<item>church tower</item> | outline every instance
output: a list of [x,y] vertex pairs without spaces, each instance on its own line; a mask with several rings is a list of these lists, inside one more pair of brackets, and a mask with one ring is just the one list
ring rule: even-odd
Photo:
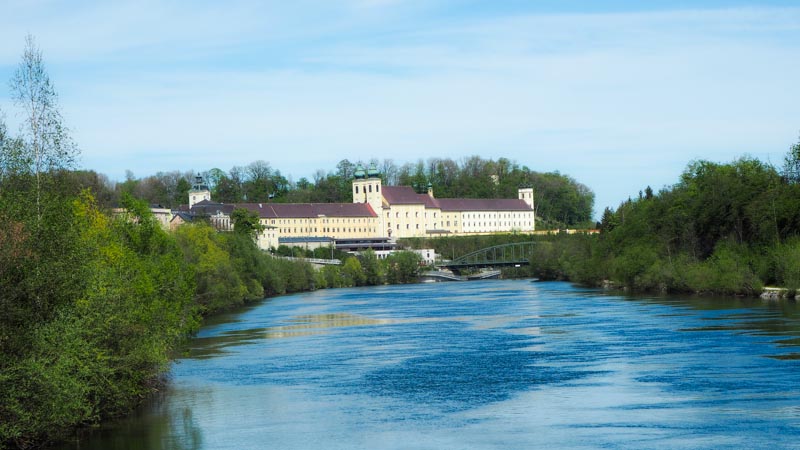
[[188,193],[189,195],[189,208],[198,203],[204,200],[210,201],[211,197],[209,187],[205,183],[201,175],[199,174],[195,177],[195,181]]
[[360,163],[356,168],[352,185],[353,193],[353,203],[369,203],[377,215],[381,216],[382,208],[381,179],[378,171],[374,164],[370,165],[366,171]]
[[529,205],[531,209],[534,209],[533,188],[520,188],[518,191],[518,198],[524,201]]

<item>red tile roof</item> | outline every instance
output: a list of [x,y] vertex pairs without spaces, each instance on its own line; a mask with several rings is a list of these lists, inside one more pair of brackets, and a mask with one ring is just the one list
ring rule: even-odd
[[383,197],[389,204],[416,204],[423,203],[420,198],[420,194],[417,194],[410,186],[385,186],[381,188]]
[[212,215],[220,211],[229,216],[234,209],[243,208],[255,212],[262,218],[315,218],[323,216],[332,217],[377,217],[377,215],[369,204],[343,203],[333,203],[329,204],[321,203],[288,204],[274,203],[247,203],[225,204],[202,201],[192,206],[192,212]]
[[261,218],[316,218],[321,216],[334,217],[377,217],[377,215],[369,204],[365,203],[334,203],[284,204],[274,203],[272,204],[264,204],[260,210]]
[[426,194],[417,194],[411,187],[405,186],[384,186],[382,193],[384,198],[388,204],[423,204],[427,208],[439,208],[443,211],[530,211],[531,207],[521,199],[472,199],[458,198],[452,199],[440,198],[442,199],[433,198]]
[[442,211],[532,211],[531,207],[523,200],[519,199],[437,199],[437,203]]

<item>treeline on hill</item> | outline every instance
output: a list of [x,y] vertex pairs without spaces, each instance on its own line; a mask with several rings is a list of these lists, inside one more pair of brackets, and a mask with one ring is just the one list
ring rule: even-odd
[[410,245],[433,248],[446,259],[490,246],[514,242],[535,241],[530,267],[504,270],[504,277],[529,276],[547,280],[568,280],[591,286],[607,285],[639,291],[741,295],[758,295],[765,286],[783,287],[794,293],[800,291],[800,143],[792,146],[781,171],[756,159],[745,157],[728,164],[700,161],[689,164],[678,183],[657,193],[648,187],[635,198],[622,203],[616,210],[605,209],[598,234],[588,234],[539,236],[521,235],[459,237],[408,240]]
[[657,193],[648,188],[637,198],[624,202],[616,210],[606,209],[603,215],[600,235],[557,236],[537,245],[531,274],[546,279],[566,279],[590,285],[599,285],[607,281],[615,286],[644,291],[758,295],[765,286],[783,287],[796,292],[800,287],[800,178],[796,169],[800,166],[800,144],[793,145],[782,174],[772,166],[751,158],[743,158],[728,164],[700,161],[689,164],[678,183]]
[[[237,165],[227,172],[216,168],[201,173],[211,189],[213,200],[225,203],[257,202],[300,203],[352,202],[352,180],[358,164],[377,166],[384,184],[411,186],[421,193],[426,192],[429,184],[439,198],[516,198],[519,187],[534,187],[536,217],[541,228],[592,227],[591,217],[595,195],[588,187],[559,172],[539,173],[502,157],[496,161],[473,156],[457,162],[448,158],[430,158],[427,162],[407,163],[399,167],[390,159],[353,163],[346,159],[339,162],[333,171],[318,170],[311,181],[303,177],[293,183],[266,161],[255,161],[243,167]],[[125,193],[148,202],[174,208],[187,201],[194,174],[190,172],[162,172],[139,179],[128,171],[124,182],[114,184],[106,177],[91,171],[74,172],[70,184],[92,188],[102,205],[114,204]]]

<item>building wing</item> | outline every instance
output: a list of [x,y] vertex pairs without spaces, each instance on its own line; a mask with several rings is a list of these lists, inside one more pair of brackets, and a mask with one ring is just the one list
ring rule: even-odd
[[472,211],[531,211],[532,208],[523,200],[515,199],[469,199],[458,198],[454,199],[437,199],[438,206],[443,212]]

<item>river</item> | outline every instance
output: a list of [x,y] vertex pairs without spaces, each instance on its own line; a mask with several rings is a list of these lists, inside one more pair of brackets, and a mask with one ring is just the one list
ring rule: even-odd
[[329,290],[274,298],[209,321],[173,366],[166,391],[131,418],[95,433],[73,449],[354,449],[691,448],[799,448],[800,439],[800,311],[794,302],[766,303],[759,300],[723,298],[624,297],[561,283],[535,283],[524,279]]

